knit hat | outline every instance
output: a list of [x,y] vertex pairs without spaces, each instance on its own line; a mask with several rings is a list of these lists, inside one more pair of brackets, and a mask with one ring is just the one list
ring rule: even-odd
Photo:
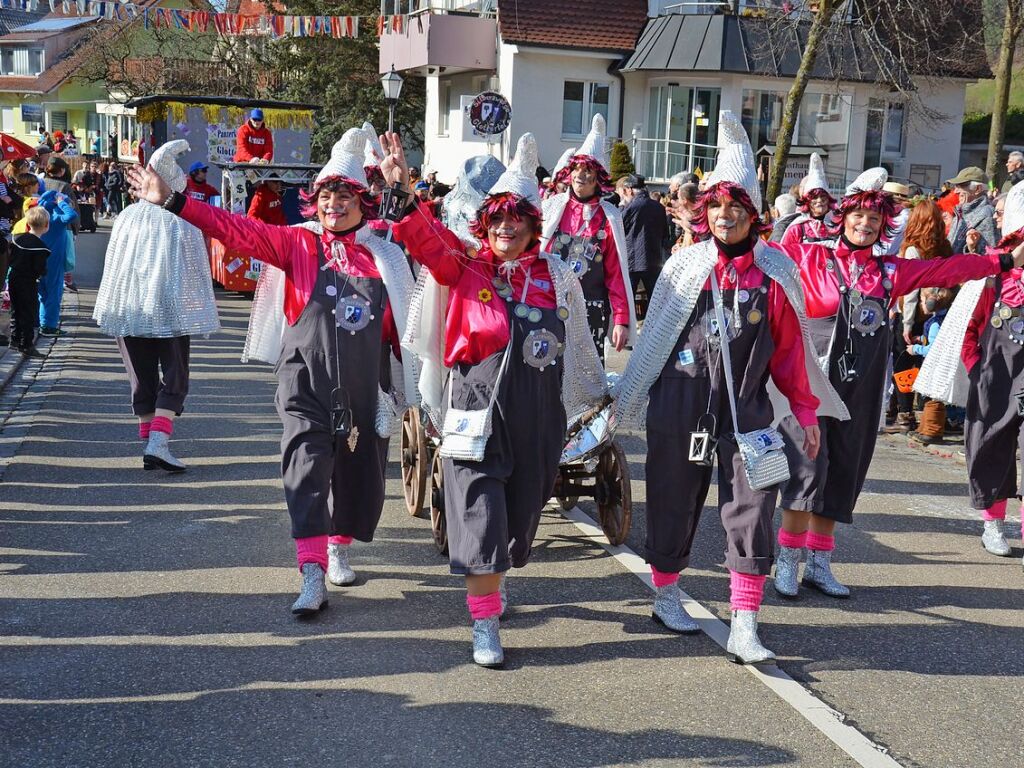
[[606,126],[604,117],[599,113],[594,115],[591,129],[583,143],[578,149],[574,156],[581,156],[593,158],[607,171],[608,163],[605,153],[605,146]]
[[190,144],[185,140],[180,139],[165,143],[155,150],[149,162],[149,166],[176,192],[184,192],[187,182],[185,172],[177,163],[176,158],[190,151]]
[[757,178],[756,167],[748,136],[739,119],[731,110],[721,110],[719,118],[718,133],[718,157],[716,167],[706,176],[707,186],[722,182],[732,182],[744,188],[749,195],[756,210],[761,211],[763,203],[760,185]]
[[539,163],[538,149],[535,136],[528,131],[519,138],[515,154],[505,171],[490,190],[490,196],[506,193],[511,193],[527,201],[538,210],[542,210],[542,202],[539,194],[536,173]]
[[1003,235],[1010,235],[1024,227],[1024,180],[1013,186],[1005,199],[1002,226]]
[[571,159],[573,157],[577,154],[576,148],[569,148],[561,155],[552,172],[552,178],[557,178],[559,172],[568,166]]
[[379,138],[372,124],[368,122],[364,122],[361,129],[366,133],[367,137],[363,162],[364,168],[379,167],[384,158],[384,152],[379,140]]
[[888,173],[885,168],[879,167],[875,167],[863,171],[846,189],[845,195],[854,194],[858,192],[871,191],[880,191],[888,179]]
[[367,185],[363,162],[368,140],[367,133],[361,128],[352,128],[347,130],[340,140],[333,145],[330,158],[316,178],[317,184],[329,177],[341,177],[354,181],[365,189]]
[[801,182],[800,187],[801,196],[804,196],[813,190],[822,189],[829,192],[829,183],[825,173],[823,161],[818,153],[812,153],[809,162],[809,169],[808,173]]

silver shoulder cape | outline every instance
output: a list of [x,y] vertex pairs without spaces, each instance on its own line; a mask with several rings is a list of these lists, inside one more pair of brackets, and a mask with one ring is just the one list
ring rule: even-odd
[[102,333],[117,337],[165,338],[214,333],[220,328],[205,241],[200,230],[159,206],[145,201],[130,206],[116,218],[106,252],[102,281],[98,291],[93,315]]
[[960,290],[945,318],[935,340],[924,359],[923,365],[914,385],[914,390],[927,397],[958,406],[966,406],[969,386],[967,372],[961,357],[966,332],[988,278],[968,282]]
[[[608,220],[618,255],[618,258],[626,292],[629,316],[629,344],[635,344],[637,336],[637,327],[633,287],[629,275],[628,257],[622,215],[618,208],[606,201],[601,201],[600,205]],[[543,224],[541,244],[542,252],[549,251],[551,241],[558,229],[569,198],[569,192],[563,192],[546,199],[543,205]]]
[[[586,309],[581,286],[566,264],[553,255],[544,252],[540,255],[548,264],[559,305],[569,309],[569,317],[565,324],[566,336],[563,357],[564,364],[562,398],[567,417],[570,422],[601,402],[607,390],[606,377],[589,331]],[[449,289],[437,283],[428,269],[421,269],[410,304],[407,327],[402,340],[403,349],[415,355],[420,362],[419,393],[421,402],[435,424],[440,424],[444,386],[449,371],[444,365],[445,322]]]
[[[660,374],[679,336],[694,310],[698,297],[718,258],[717,249],[712,241],[708,240],[678,251],[669,259],[653,292],[643,330],[625,371],[613,389],[618,421],[621,427],[639,426],[643,423],[650,388]],[[818,414],[843,419],[850,418],[847,409],[818,366],[808,332],[803,295],[797,265],[784,253],[758,240],[754,250],[754,261],[762,271],[781,286],[798,317],[805,353],[805,366],[811,389],[820,401]],[[775,424],[790,413],[788,402],[770,380],[768,388],[775,413]]]

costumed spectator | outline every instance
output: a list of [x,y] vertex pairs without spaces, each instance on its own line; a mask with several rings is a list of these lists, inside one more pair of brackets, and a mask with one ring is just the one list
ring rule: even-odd
[[[325,577],[335,584],[351,584],[356,578],[348,559],[352,540],[372,541],[385,499],[384,475],[395,407],[390,378],[390,348],[385,337],[385,316],[390,308],[398,337],[403,333],[414,282],[404,253],[396,246],[374,235],[364,223],[378,213],[367,190],[363,167],[366,133],[353,127],[334,145],[330,159],[316,178],[303,213],[314,220],[297,227],[277,227],[188,198],[149,169],[135,168],[128,172],[133,194],[172,212],[229,248],[279,268],[285,279],[282,286],[254,299],[249,337],[260,341],[254,348],[247,342],[248,356],[276,364],[278,413],[282,421],[282,477],[302,581],[301,591],[291,610],[297,616],[311,616],[329,605]],[[416,389],[412,365],[402,367],[405,397],[412,398]]]
[[[923,326],[922,336],[912,338],[914,343],[909,347],[911,354],[919,358],[925,358],[933,347],[955,293],[953,290],[945,288],[926,288],[920,290],[922,309],[927,318]],[[946,424],[946,405],[942,401],[932,398],[925,398],[919,427],[910,436],[914,441],[926,445],[941,443],[944,439]]]
[[618,351],[635,338],[636,318],[627,257],[627,242],[621,214],[615,206],[600,199],[612,187],[605,150],[605,121],[599,113],[593,119],[591,130],[580,147],[560,160],[555,178],[567,184],[567,191],[548,198],[543,204],[544,227],[540,249],[554,254],[569,266],[581,284],[587,308],[588,322],[599,357],[604,360],[606,337],[611,329],[611,346]]
[[983,253],[997,243],[994,218],[994,210],[987,197],[988,178],[982,169],[975,167],[966,167],[957,176],[948,181],[955,191],[959,203],[953,210],[953,217],[948,236],[954,253],[964,253],[967,249],[967,233],[973,229],[980,233],[981,240],[978,246],[978,252]]
[[220,191],[207,182],[208,165],[200,161],[195,161],[189,166],[188,177],[184,194],[189,197],[200,202],[208,203],[215,197],[220,197]]
[[[1024,480],[1024,452],[1024,396],[1024,272],[1018,259],[1013,269],[986,280],[976,280],[963,286],[942,324],[941,331],[930,349],[914,387],[922,395],[960,406],[966,405],[965,442],[969,493],[972,507],[980,512],[983,522],[981,542],[987,552],[1004,558],[1012,553],[1003,531],[1008,501],[1020,499]],[[997,248],[1001,250],[1013,248],[1016,256],[1024,239],[1024,182],[1017,183],[1007,196],[1004,218],[1004,235]]]
[[8,287],[10,296],[12,321],[11,346],[29,357],[42,356],[35,348],[35,330],[38,326],[40,309],[39,294],[39,279],[45,275],[50,252],[41,237],[45,235],[49,227],[49,214],[45,208],[37,205],[28,210],[25,216],[26,232],[15,236],[11,246],[10,269],[8,275]]
[[798,244],[819,241],[834,235],[837,226],[834,215],[836,203],[829,190],[829,184],[825,171],[823,162],[816,152],[810,156],[808,173],[801,182],[798,204],[801,215],[794,219],[778,242],[784,245]]
[[941,259],[902,259],[886,252],[885,235],[897,212],[892,197],[880,190],[888,177],[884,167],[866,170],[853,184],[837,209],[843,226],[839,238],[816,245],[786,248],[798,264],[816,353],[827,367],[829,379],[851,414],[848,422],[820,416],[823,448],[815,462],[799,450],[804,437],[800,424],[790,417],[781,422],[792,477],[782,488],[783,517],[774,585],[781,597],[796,598],[798,589],[798,568],[806,546],[806,562],[801,583],[834,598],[848,598],[851,591],[832,574],[835,523],[850,523],[868,471],[876,442],[892,344],[889,312],[896,300],[914,289],[928,286],[949,287],[1011,269],[1015,260],[1024,263],[1024,245],[1013,254],[962,255]]
[[239,128],[236,135],[236,151],[234,157],[234,162],[261,162],[268,163],[273,160],[273,139],[271,130],[265,125],[263,109],[255,108],[250,113],[249,118],[244,125]]
[[769,242],[779,242],[788,228],[801,213],[797,209],[797,198],[791,194],[785,193],[777,197],[773,206],[775,219],[772,231],[769,238]]
[[246,216],[271,224],[279,226],[287,226],[288,222],[285,215],[281,193],[283,186],[281,180],[268,180],[258,184]]
[[[190,337],[213,333],[220,329],[204,240],[199,230],[161,207],[144,202],[131,207],[116,219],[106,253],[104,269],[93,315],[102,333],[115,337],[130,381],[132,411],[139,421],[139,437],[144,441],[143,466],[146,470],[161,469],[173,473],[185,471],[187,466],[172,454],[169,443],[176,419],[182,414],[189,387]],[[186,187],[185,175],[174,159],[190,149],[186,140],[165,143],[153,153],[149,172],[160,177],[165,185],[180,194]]]
[[[746,132],[735,115],[723,109],[719,118],[718,163],[698,201],[693,224],[702,241],[671,256],[658,282],[644,326],[627,368],[613,390],[620,425],[638,424],[646,411],[647,458],[646,463],[647,498],[646,555],[656,592],[652,617],[673,632],[691,634],[700,629],[681,604],[677,581],[688,562],[717,457],[720,514],[728,543],[724,561],[730,573],[731,628],[727,646],[728,658],[739,663],[762,663],[776,657],[758,639],[758,618],[764,584],[772,563],[772,521],[780,478],[765,478],[744,463],[751,441],[773,450],[775,467],[785,470],[780,437],[772,428],[775,407],[769,396],[769,381],[774,383],[806,432],[802,448],[813,458],[819,449],[817,414],[820,404],[825,412],[845,415],[812,356],[808,337],[803,333],[802,298],[799,282],[786,256],[759,238],[767,226],[760,219],[761,199],[752,150]],[[829,399],[821,404],[818,391]]]
[[50,189],[40,197],[38,205],[43,207],[49,214],[49,226],[47,232],[39,237],[50,251],[46,266],[46,272],[39,282],[40,313],[39,318],[41,335],[51,337],[64,335],[64,331],[60,330],[60,309],[65,286],[64,278],[68,256],[68,245],[71,233],[70,228],[78,216],[69,197],[62,192]]
[[1007,178],[1004,182],[1000,190],[1002,194],[1008,193],[1015,185],[1024,179],[1024,153],[1017,151],[1013,151],[1009,153],[1005,166],[1007,173]]
[[74,133],[74,129],[69,129],[64,138],[65,143],[63,153],[67,157],[77,157],[80,153],[77,138]]
[[[513,160],[476,211],[468,233],[479,242],[479,251],[465,244],[418,203],[395,227],[397,235],[428,273],[410,315],[419,319],[405,339],[405,348],[415,352],[424,364],[419,384],[428,413],[443,413],[441,448],[451,573],[466,576],[467,603],[473,622],[473,660],[482,667],[500,666],[505,661],[498,624],[507,600],[502,600],[503,573],[527,565],[543,507],[553,492],[568,417],[577,418],[600,402],[605,393],[605,375],[588,330],[582,289],[567,263],[541,250],[542,214],[535,173],[538,163],[536,140],[529,132],[520,137]],[[407,183],[408,171],[398,134],[386,134],[383,170],[388,181]],[[446,391],[443,380],[444,368],[451,369]]]
[[672,209],[673,221],[675,225],[675,230],[680,233],[671,247],[670,252],[673,253],[679,249],[691,246],[696,242],[692,224],[692,219],[696,207],[699,190],[697,183],[689,181],[680,186]]
[[67,143],[63,131],[58,130],[53,132],[53,138],[52,149],[55,154],[63,154],[67,146]]
[[664,209],[651,198],[643,178],[632,174],[624,177],[624,187],[629,201],[622,213],[625,236],[629,281],[633,291],[638,291],[642,283],[645,297],[644,311],[651,298],[662,264],[662,245],[666,236],[667,224]]

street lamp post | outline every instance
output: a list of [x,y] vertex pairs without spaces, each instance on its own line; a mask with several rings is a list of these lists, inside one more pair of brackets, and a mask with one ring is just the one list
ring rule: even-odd
[[390,71],[381,78],[381,82],[384,90],[384,97],[389,110],[388,131],[393,133],[394,129],[394,118],[395,108],[398,102],[403,84],[403,79],[395,70],[393,64]]

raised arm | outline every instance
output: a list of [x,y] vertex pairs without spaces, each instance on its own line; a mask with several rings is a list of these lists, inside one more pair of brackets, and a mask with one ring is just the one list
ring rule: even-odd
[[410,255],[418,262],[429,269],[436,281],[442,285],[451,286],[457,283],[462,274],[464,264],[470,258],[459,238],[434,217],[427,206],[417,203],[409,214],[394,225],[393,232],[396,239],[403,243]]
[[972,280],[984,278],[1010,269],[1024,260],[1024,243],[1011,253],[990,251],[983,256],[963,255],[955,255],[944,259],[916,260],[901,259],[896,261],[896,266],[893,282],[893,298],[898,297],[918,288],[927,287],[953,287]]

